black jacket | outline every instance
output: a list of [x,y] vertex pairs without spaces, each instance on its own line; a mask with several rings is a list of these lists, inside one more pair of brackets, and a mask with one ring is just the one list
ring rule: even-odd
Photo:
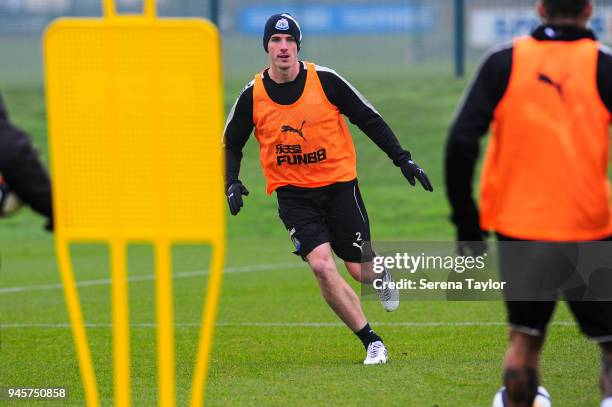
[[26,133],[17,128],[10,123],[7,113],[0,95],[0,172],[7,183],[18,196],[34,210],[50,220],[52,219],[51,187],[49,176],[39,159],[38,155]]

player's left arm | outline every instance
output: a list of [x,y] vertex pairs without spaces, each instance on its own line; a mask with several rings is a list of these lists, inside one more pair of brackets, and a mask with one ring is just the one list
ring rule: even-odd
[[328,100],[338,108],[351,122],[359,127],[379,148],[385,152],[395,165],[399,167],[404,175],[413,187],[416,183],[415,179],[419,181],[425,190],[433,191],[433,188],[426,174],[412,159],[410,152],[403,149],[394,133],[379,113],[361,93],[347,81],[333,70],[322,67],[317,67],[317,72]]

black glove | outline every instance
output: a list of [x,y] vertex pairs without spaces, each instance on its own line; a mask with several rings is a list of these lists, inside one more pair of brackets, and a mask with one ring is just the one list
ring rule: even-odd
[[488,232],[481,230],[478,226],[473,228],[458,228],[457,235],[457,253],[461,256],[480,256],[488,251],[488,247],[487,243],[484,239],[488,236]]
[[243,205],[242,195],[249,196],[249,192],[243,184],[238,180],[234,180],[229,183],[226,194],[230,211],[233,216],[237,215]]
[[408,182],[413,186],[416,186],[415,177],[420,182],[424,189],[428,191],[433,192],[433,188],[426,174],[415,162],[410,159],[402,161],[399,165],[403,175],[407,178]]

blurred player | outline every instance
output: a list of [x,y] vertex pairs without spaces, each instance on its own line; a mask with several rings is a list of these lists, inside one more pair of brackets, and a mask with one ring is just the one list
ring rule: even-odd
[[[545,271],[553,269],[544,256],[547,249],[568,247],[558,242],[577,242],[607,240],[612,234],[609,182],[607,178],[609,135],[612,107],[612,54],[597,42],[587,23],[594,10],[590,0],[543,0],[537,3],[537,11],[544,23],[529,36],[517,39],[512,44],[496,49],[487,56],[460,107],[451,128],[446,151],[446,186],[459,241],[476,241],[468,246],[474,251],[482,250],[482,229],[496,231],[499,242],[542,241],[551,243],[525,244],[520,255],[512,255],[512,244],[499,243],[501,277],[519,283],[517,276],[536,279],[550,277]],[[531,406],[538,386],[538,363],[548,324],[557,301],[511,301],[505,292],[510,331],[510,342],[504,363],[504,380],[509,406]],[[601,406],[612,407],[612,302],[571,301],[566,290],[562,293],[585,335],[600,344],[602,351],[601,387],[604,397]],[[491,124],[493,136],[489,143],[481,179],[480,212],[472,197],[472,178],[479,151],[479,141]]]
[[6,197],[10,192],[14,192],[19,198],[48,221],[46,226],[47,230],[52,230],[52,216],[51,189],[49,177],[40,161],[37,153],[27,135],[22,131],[13,126],[9,119],[8,114],[3,104],[0,95],[0,173],[1,177],[0,200]]
[[[253,130],[260,147],[260,159],[267,182],[267,194],[276,191],[280,216],[295,246],[295,253],[307,261],[319,283],[322,295],[332,309],[359,338],[368,352],[364,364],[386,363],[387,351],[381,339],[370,327],[363,313],[358,296],[337,271],[332,251],[341,258],[350,274],[361,283],[370,283],[374,278],[371,265],[370,231],[368,217],[357,183],[356,158],[352,139],[342,115],[346,116],[383,150],[413,186],[416,178],[428,192],[433,189],[424,171],[412,160],[409,152],[404,150],[389,127],[368,101],[347,81],[331,69],[297,60],[302,38],[298,22],[290,14],[277,14],[269,18],[264,29],[263,46],[268,55],[269,67],[260,72],[244,89],[229,113],[224,134],[226,165],[227,195],[231,213],[236,216],[243,204],[242,196],[249,193],[238,178],[243,148]],[[378,294],[386,310],[393,311],[399,304],[398,290],[383,289]],[[389,282],[390,276],[385,272],[382,279]]]

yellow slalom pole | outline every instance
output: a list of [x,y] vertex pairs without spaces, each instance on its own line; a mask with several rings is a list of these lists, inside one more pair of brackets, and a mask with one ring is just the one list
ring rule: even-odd
[[165,240],[157,240],[155,248],[156,260],[156,280],[157,334],[158,373],[159,387],[159,406],[175,406],[175,361],[174,338],[173,311],[173,287],[172,280],[171,247],[169,242]]
[[224,235],[218,240],[213,242],[212,246],[213,250],[212,254],[211,271],[208,282],[208,286],[203,313],[203,317],[200,332],[198,350],[192,386],[191,407],[198,407],[204,405],[204,397],[207,378],[207,372],[209,363],[218,305],[219,301],[225,255],[225,244],[223,241]]
[[126,264],[126,253],[125,242],[119,239],[111,240],[112,313],[113,327],[113,354],[114,378],[115,405],[119,407],[125,407],[130,406],[130,357],[129,334],[129,316],[128,288]]
[[98,407],[100,404],[99,397],[93,365],[79,300],[78,292],[75,283],[74,275],[68,247],[68,242],[57,236],[55,240],[61,279],[63,283],[64,289],[72,331],[76,346],[83,383],[85,391],[86,402],[89,407]]
[[103,11],[103,15],[107,18],[114,17],[116,16],[116,10],[115,5],[113,0],[102,0]]
[[156,7],[155,0],[144,0],[143,14],[146,17],[154,18],[156,15]]

